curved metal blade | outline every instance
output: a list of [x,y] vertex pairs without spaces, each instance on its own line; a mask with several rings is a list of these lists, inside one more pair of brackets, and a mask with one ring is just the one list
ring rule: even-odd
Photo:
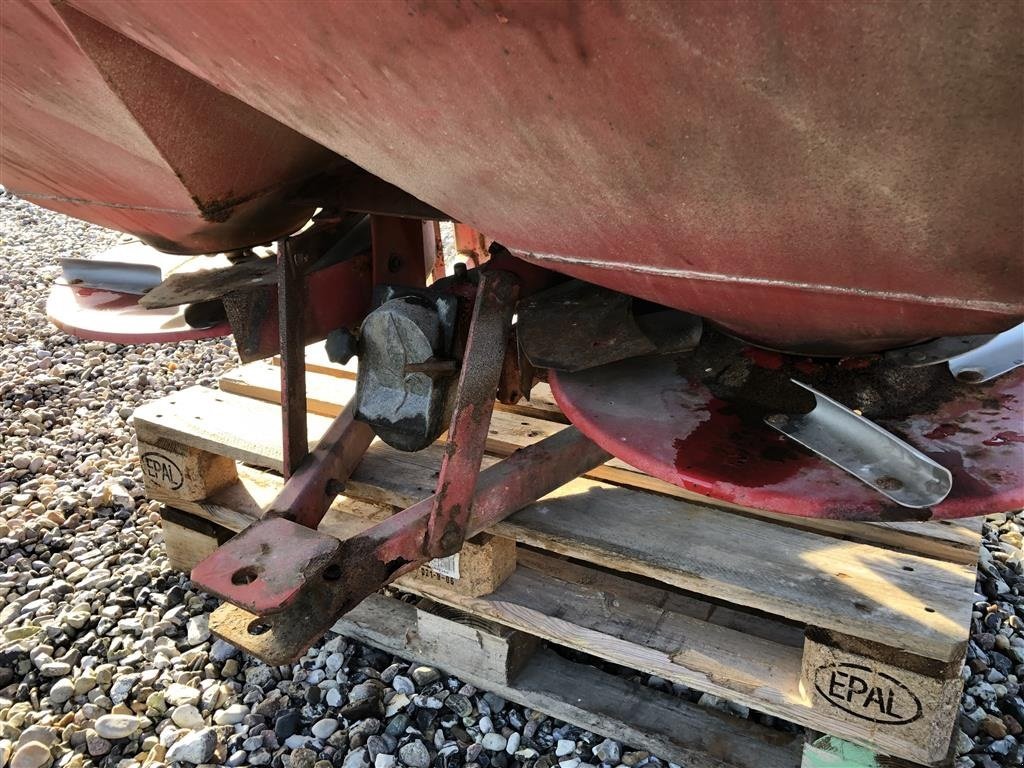
[[1024,323],[1021,324],[994,337],[984,345],[949,360],[949,368],[954,377],[960,381],[971,383],[983,383],[1002,375],[1024,364]]
[[805,414],[776,414],[764,418],[767,424],[839,467],[900,505],[911,508],[924,508],[933,506],[945,499],[952,487],[952,476],[948,470],[902,440],[872,422],[805,384],[793,379],[793,383],[809,391],[816,399],[816,408]]

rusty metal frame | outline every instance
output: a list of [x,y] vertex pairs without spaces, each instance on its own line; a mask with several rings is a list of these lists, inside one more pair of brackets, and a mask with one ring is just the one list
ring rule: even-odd
[[[273,665],[291,664],[332,626],[336,619],[384,585],[430,559],[426,546],[430,521],[437,503],[434,495],[348,539],[340,540],[281,518],[267,519],[249,527],[193,570],[192,578],[206,589],[228,601],[212,613],[210,627],[216,635]],[[481,532],[525,506],[609,459],[609,455],[571,426],[553,436],[525,448],[479,473],[465,531],[468,537]],[[217,555],[230,545],[238,557],[228,568]]]
[[487,262],[490,256],[488,250],[488,240],[482,233],[468,225],[453,221],[455,245],[456,251],[474,266],[478,267]]
[[293,255],[288,238],[281,240],[278,245],[277,266],[282,427],[283,447],[283,472],[286,479],[292,476],[308,453],[305,365],[305,341],[303,331],[303,309],[305,302],[305,268]]
[[[343,410],[311,454],[306,454],[306,413],[300,308],[304,265],[293,257],[287,241],[279,247],[279,307],[286,483],[261,520],[217,550],[192,571],[194,581],[228,601],[215,612],[211,625],[220,636],[272,663],[283,663],[298,656],[333,624],[335,618],[396,577],[430,559],[459,551],[464,540],[607,459],[609,455],[571,428],[480,472],[493,406],[507,358],[507,346],[520,283],[519,275],[496,268],[475,271],[476,286],[464,275],[446,287],[473,303],[463,348],[452,421],[434,495],[343,543],[315,529],[374,439],[371,427],[354,419],[354,406]],[[423,277],[424,260],[419,258],[429,234],[420,222],[376,217],[372,222],[375,282],[384,282],[386,276]]]
[[484,452],[518,291],[517,280],[510,273],[499,271],[479,272],[479,280],[456,392],[456,400],[427,530],[426,553],[432,557],[447,556],[459,550],[464,542],[476,483]]
[[343,210],[386,216],[432,221],[451,219],[448,215],[399,188],[372,174],[351,162],[346,162],[330,172],[318,177],[304,187],[295,197],[294,202],[316,205],[332,204]]
[[370,221],[373,258],[373,282],[375,286],[388,284],[410,287],[423,287],[426,283],[427,265],[434,262],[436,251],[433,222],[394,216],[372,215]]
[[375,437],[369,425],[354,419],[354,405],[344,409],[334,420],[314,449],[296,468],[282,490],[264,513],[264,519],[280,517],[314,530],[323,518],[335,497],[343,492],[345,484]]

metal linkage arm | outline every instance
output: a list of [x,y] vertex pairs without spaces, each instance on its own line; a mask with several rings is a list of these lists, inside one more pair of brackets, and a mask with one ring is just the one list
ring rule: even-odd
[[427,530],[426,553],[432,557],[447,556],[459,550],[466,538],[466,530],[487,438],[518,291],[517,281],[512,274],[501,271],[481,272],[460,372],[454,409]]
[[[293,662],[334,624],[335,620],[385,584],[431,559],[427,547],[430,521],[438,499],[434,495],[344,541],[279,518],[265,520],[248,528],[229,543],[236,555],[232,564],[223,562],[216,553],[195,568],[192,579],[208,590],[230,601],[211,614],[211,629],[220,637],[276,666]],[[571,426],[555,435],[522,450],[479,473],[464,534],[472,536],[607,460],[610,456]]]
[[[196,583],[230,601],[261,606],[262,610],[273,610],[287,603],[305,582],[295,564],[316,559],[317,555],[307,546],[319,541],[314,531],[373,440],[373,432],[366,424],[354,420],[351,406],[337,416],[312,453],[306,457],[265,512],[262,519],[220,547],[194,568],[191,575]],[[269,545],[260,547],[263,558],[257,563],[250,547],[253,541],[268,541]],[[278,533],[281,522],[285,524],[286,536]]]
[[264,518],[281,517],[312,529],[316,528],[337,495],[343,492],[344,485],[360,461],[374,438],[374,433],[368,425],[353,418],[354,406],[347,406],[334,420],[314,449],[296,469],[264,514]]

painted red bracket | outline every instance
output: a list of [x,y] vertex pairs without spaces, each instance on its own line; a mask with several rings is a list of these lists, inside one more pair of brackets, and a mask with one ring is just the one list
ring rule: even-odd
[[[344,614],[387,583],[427,561],[425,544],[436,497],[432,496],[344,541],[280,518],[263,520],[248,528],[192,570],[192,579],[204,588],[228,601],[212,613],[210,627],[216,635],[272,665],[292,664]],[[570,426],[555,435],[519,451],[479,473],[465,532],[470,537],[609,459],[609,455]],[[230,564],[221,555],[229,546],[236,555]]]

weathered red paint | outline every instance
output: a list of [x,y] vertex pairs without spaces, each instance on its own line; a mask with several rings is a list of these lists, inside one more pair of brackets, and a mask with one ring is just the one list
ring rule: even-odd
[[1018,429],[1024,421],[1024,368],[1011,372],[929,412],[879,423],[951,471],[954,485],[947,499],[928,510],[906,509],[895,504],[829,462],[800,448],[758,420],[746,420],[734,405],[716,399],[701,382],[690,381],[678,373],[672,357],[627,360],[576,374],[549,371],[549,382],[560,408],[581,431],[623,460],[649,474],[708,497],[758,509],[800,516],[873,520],[956,518],[1011,511],[1024,507],[1024,443],[991,442],[1007,429]]
[[299,466],[280,493],[268,507],[263,517],[284,517],[306,527],[316,528],[362,458],[375,436],[368,425],[353,418],[354,408],[346,408],[338,415],[319,441],[316,447]]
[[466,224],[454,223],[455,248],[457,252],[464,257],[476,268],[489,259],[487,238],[481,233]]
[[246,534],[229,540],[193,570],[193,577],[217,594],[232,595],[242,586],[251,610],[273,610],[290,602],[304,583],[303,574],[309,567],[337,549],[297,527],[315,530],[375,437],[370,427],[353,419],[353,409],[347,407],[335,419],[313,450],[291,474],[284,487],[267,508],[261,521],[247,529]]
[[[369,309],[372,293],[372,260],[368,253],[309,273],[306,277],[306,299],[303,304],[304,339],[306,344],[324,339],[333,329],[357,326]],[[280,353],[278,288],[276,284],[262,287],[252,291],[225,296],[224,301],[241,360],[246,363]]]
[[411,287],[421,287],[425,285],[427,271],[433,264],[436,257],[436,241],[433,222],[429,222],[393,216],[373,215],[371,219],[371,233],[373,256],[373,285],[393,285]]
[[509,272],[481,271],[460,370],[453,413],[427,531],[424,553],[431,557],[447,556],[459,550],[464,542],[476,485],[489,431],[491,417],[505,357],[507,342],[518,292],[515,278]]
[[266,242],[297,229],[314,210],[311,204],[290,206],[282,202],[311,176],[341,160],[332,152],[234,98],[70,6],[35,0],[11,0],[0,7],[0,137],[0,179],[11,191],[34,202],[89,221],[133,233],[159,249],[177,253],[210,253]]
[[[1024,60],[1018,55],[1024,20],[1021,3],[722,2],[648,3],[313,3],[298,13],[286,2],[135,3],[128,0],[72,0],[71,5],[245,103],[540,264],[641,297],[693,312],[768,346],[825,353],[886,348],[933,336],[1001,331],[1024,318],[1020,287],[1024,281],[1024,176]],[[458,119],[469,102],[475,119]]]
[[[211,628],[218,636],[272,664],[291,663],[329,629],[338,617],[390,581],[422,564],[427,559],[424,546],[435,497],[430,497],[343,541],[280,519],[256,522],[194,569],[191,577],[205,589],[234,604],[224,604],[211,615]],[[466,533],[472,536],[608,459],[608,454],[571,427],[520,451],[480,472]],[[227,563],[220,554],[234,543],[245,558]],[[231,578],[241,564],[255,577],[242,584]],[[256,634],[249,630],[257,620],[266,631]],[[262,574],[274,581],[269,588]]]

